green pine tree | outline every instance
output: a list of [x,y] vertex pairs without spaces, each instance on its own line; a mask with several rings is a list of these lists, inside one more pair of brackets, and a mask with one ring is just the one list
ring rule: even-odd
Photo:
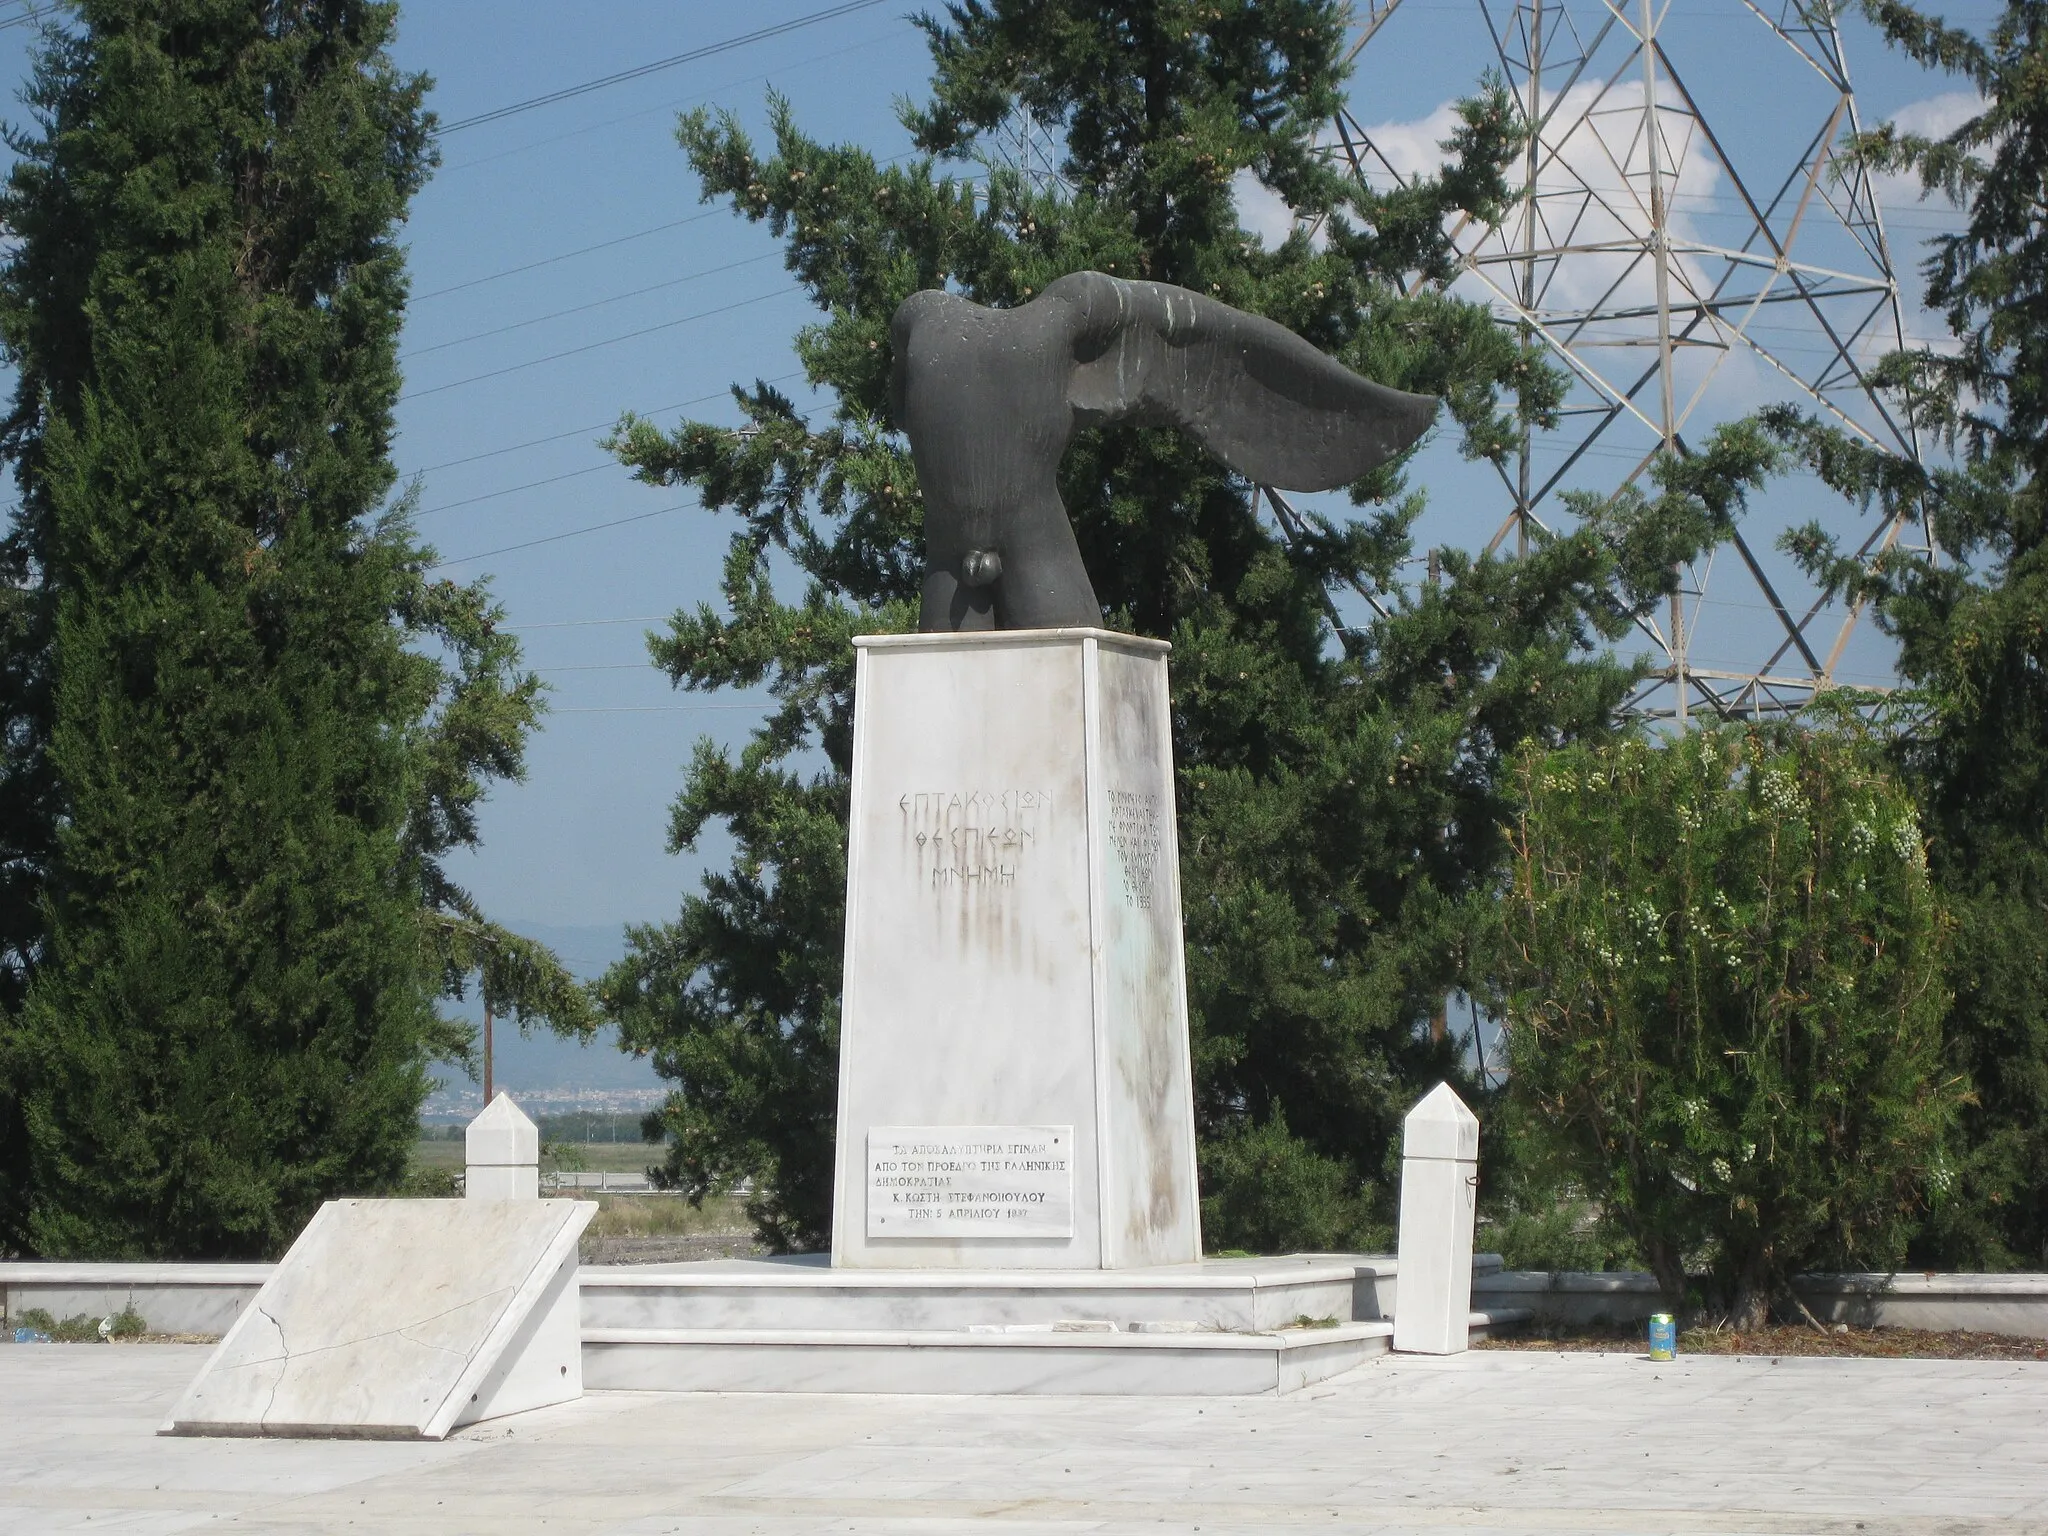
[[1961,232],[1936,239],[1924,267],[1926,305],[1944,315],[1957,346],[1904,352],[1885,361],[1881,376],[1948,460],[1930,469],[1883,457],[1789,408],[1766,414],[1767,423],[1845,495],[1923,516],[1937,554],[1892,550],[1868,566],[1845,556],[1817,526],[1797,533],[1790,546],[1825,582],[1870,605],[1899,648],[1900,669],[1926,707],[1900,735],[1901,760],[1921,801],[1934,881],[1956,924],[1949,1048],[1976,1095],[1962,1119],[1966,1145],[1957,1198],[1934,1213],[1917,1247],[1921,1261],[1951,1265],[2048,1268],[2048,804],[2048,235],[2040,214],[2048,189],[2048,4],[2010,2],[1981,39],[1892,0],[1867,0],[1865,12],[1912,59],[1959,76],[1982,96],[1984,108],[1940,140],[1879,128],[1856,148],[1880,169],[1913,172],[1966,216]]
[[433,161],[425,81],[389,61],[395,6],[338,0],[83,0],[43,44],[0,215],[15,244],[0,272],[0,336],[20,378],[0,443],[15,467],[22,502],[7,540],[5,709],[8,881],[0,901],[0,1080],[9,1084],[0,1173],[0,1242],[50,1256],[256,1257],[279,1251],[324,1197],[389,1188],[402,1175],[431,1056],[461,1056],[467,1035],[434,1007],[475,972],[500,1010],[587,1028],[589,1007],[550,955],[489,925],[440,867],[447,851],[476,842],[476,808],[487,779],[517,775],[541,699],[483,589],[430,579],[432,555],[412,540],[389,460],[406,280],[396,229]]
[[[1018,305],[1076,269],[1174,283],[1275,319],[1372,378],[1443,397],[1470,453],[1502,453],[1557,404],[1559,380],[1482,309],[1444,296],[1447,213],[1496,218],[1518,136],[1510,102],[1490,89],[1465,106],[1444,174],[1382,195],[1364,192],[1316,152],[1312,137],[1339,99],[1346,6],[1331,0],[963,0],[924,22],[936,66],[930,102],[903,112],[921,157],[886,167],[862,148],[817,143],[778,98],[767,155],[728,117],[696,112],[679,129],[704,194],[773,229],[823,316],[796,343],[809,378],[838,401],[822,422],[763,384],[737,393],[748,430],[624,420],[615,449],[649,484],[693,486],[706,508],[739,515],[723,582],[726,611],[681,612],[651,650],[679,687],[769,686],[778,707],[739,756],[700,745],[671,823],[676,850],[723,822],[739,849],[669,925],[640,928],[599,992],[624,1033],[678,1088],[660,1118],[675,1137],[666,1176],[696,1194],[751,1176],[753,1219],[774,1244],[819,1245],[829,1224],[853,634],[914,629],[922,547],[915,470],[887,412],[891,313],[912,291],[945,285],[985,305]],[[1109,626],[1171,639],[1182,880],[1210,1244],[1354,1243],[1388,1219],[1399,1118],[1436,1078],[1459,1075],[1454,1039],[1432,1040],[1426,1025],[1454,986],[1478,986],[1503,859],[1501,764],[1518,742],[1602,732],[1631,675],[1585,650],[1613,614],[1604,547],[1586,536],[1551,541],[1519,564],[1446,552],[1440,587],[1403,581],[1420,500],[1393,465],[1352,489],[1364,519],[1308,518],[1282,535],[1247,486],[1174,431],[1119,426],[1077,439],[1060,483]],[[1307,229],[1269,251],[1242,228],[1233,184],[1244,172],[1283,197]],[[1295,1192],[1277,1226],[1239,1184],[1277,1181]],[[1053,148],[1055,177],[1007,150],[1021,130]]]

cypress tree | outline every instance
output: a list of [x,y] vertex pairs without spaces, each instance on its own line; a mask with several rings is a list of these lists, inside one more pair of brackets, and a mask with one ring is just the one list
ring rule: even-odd
[[488,777],[515,775],[541,700],[482,588],[429,579],[432,555],[413,542],[389,457],[406,278],[396,231],[434,159],[426,81],[388,58],[397,8],[358,0],[84,0],[42,46],[0,214],[16,244],[0,273],[0,334],[20,379],[1,440],[22,498],[7,544],[6,778],[9,807],[0,1062],[10,1087],[0,1240],[48,1256],[252,1257],[277,1252],[325,1196],[385,1189],[402,1175],[431,1056],[462,1054],[465,1030],[437,1015],[434,1000],[477,970],[499,1007],[572,1027],[589,1022],[577,991],[543,950],[491,927],[439,867],[443,853],[476,840],[475,809]]
[[[1372,378],[1448,399],[1447,423],[1473,455],[1502,453],[1557,404],[1558,379],[1482,308],[1448,297],[1447,215],[1497,218],[1518,133],[1510,101],[1491,89],[1464,105],[1444,173],[1383,194],[1365,191],[1316,151],[1314,135],[1340,98],[1346,6],[1329,0],[960,0],[923,24],[936,68],[929,102],[903,110],[919,156],[897,166],[806,136],[788,102],[773,103],[773,152],[760,152],[732,118],[696,112],[679,130],[704,192],[787,241],[789,265],[824,314],[796,342],[810,380],[837,398],[821,422],[766,385],[735,391],[748,431],[624,420],[615,449],[648,483],[693,486],[707,508],[739,515],[725,574],[725,611],[680,612],[651,650],[679,687],[770,686],[779,706],[741,755],[700,746],[671,821],[676,849],[723,822],[739,850],[668,925],[640,928],[599,992],[625,1035],[679,1085],[662,1117],[675,1139],[666,1176],[698,1193],[750,1176],[754,1221],[772,1243],[806,1247],[828,1237],[853,634],[914,629],[922,550],[915,470],[887,412],[891,313],[914,290],[944,286],[986,305],[1015,306],[1080,268],[1177,284],[1276,320]],[[1400,1116],[1435,1079],[1460,1076],[1455,1037],[1427,1029],[1452,987],[1481,985],[1503,861],[1501,764],[1518,743],[1601,733],[1631,674],[1584,649],[1619,610],[1604,594],[1611,561],[1593,537],[1555,539],[1518,563],[1445,551],[1441,586],[1403,579],[1422,502],[1392,465],[1351,489],[1366,516],[1275,520],[1248,486],[1173,431],[1128,426],[1083,433],[1067,456],[1060,487],[1109,626],[1171,640],[1179,829],[1208,1241],[1325,1247],[1385,1233]],[[1268,250],[1241,226],[1234,185],[1247,172],[1296,212],[1298,231]],[[1045,151],[1013,153],[1020,132]]]

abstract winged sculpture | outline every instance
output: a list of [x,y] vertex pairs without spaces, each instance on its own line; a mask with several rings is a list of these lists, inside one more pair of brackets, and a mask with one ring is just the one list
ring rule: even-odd
[[1435,417],[1437,400],[1384,387],[1355,374],[1281,326],[1178,287],[1081,272],[1060,279],[1016,310],[991,310],[938,290],[913,294],[893,316],[892,408],[910,439],[925,504],[926,561],[920,627],[924,632],[1098,625],[1102,615],[1057,487],[1057,469],[1076,429],[1126,420],[1181,427],[1230,468],[1259,483],[1308,492],[1350,483],[1412,444]]

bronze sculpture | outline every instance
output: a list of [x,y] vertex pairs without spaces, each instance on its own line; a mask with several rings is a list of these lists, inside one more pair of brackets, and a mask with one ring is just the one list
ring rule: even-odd
[[911,442],[925,504],[926,561],[920,629],[926,632],[1098,625],[1102,615],[1057,487],[1057,468],[1076,429],[1126,420],[1181,427],[1230,468],[1260,483],[1307,492],[1347,484],[1411,445],[1432,422],[1438,401],[1382,386],[1355,374],[1277,324],[1181,288],[1084,271],[1059,279],[1028,304],[995,311],[935,289],[912,294],[893,316],[892,409]]

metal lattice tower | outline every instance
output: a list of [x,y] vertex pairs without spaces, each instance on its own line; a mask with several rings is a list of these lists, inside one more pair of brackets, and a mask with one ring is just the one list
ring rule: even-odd
[[[1661,452],[1684,452],[1718,422],[1772,399],[1790,399],[1888,452],[1919,458],[1912,427],[1868,386],[1868,369],[1906,341],[1897,283],[1876,193],[1864,168],[1837,156],[1845,136],[1861,129],[1840,35],[1827,0],[1718,0],[1746,22],[1743,63],[1756,77],[1739,143],[1716,131],[1668,45],[1669,0],[1472,0],[1492,61],[1535,129],[1522,160],[1517,203],[1499,229],[1469,223],[1453,231],[1463,265],[1453,289],[1488,301],[1503,322],[1541,339],[1572,379],[1560,428],[1531,436],[1501,472],[1506,512],[1489,547],[1526,546],[1566,513],[1558,497],[1567,488],[1608,492],[1642,479]],[[1641,625],[1659,665],[1629,705],[1634,714],[1677,720],[1704,709],[1722,717],[1791,712],[1831,685],[1859,616],[1821,601],[1787,599],[1756,544],[1738,529],[1731,545],[1686,571],[1666,611]],[[1325,143],[1357,177],[1379,185],[1410,175],[1349,109],[1338,112]],[[1399,59],[1398,0],[1370,0],[1353,47],[1356,89],[1370,92],[1376,58]],[[1924,540],[1912,523],[1882,519],[1842,540],[1863,554]]]
[[1003,122],[984,142],[983,148],[993,164],[1001,164],[1019,173],[1037,193],[1055,190],[1071,194],[1071,190],[1059,170],[1063,146],[1061,139],[1021,107],[1012,109]]

